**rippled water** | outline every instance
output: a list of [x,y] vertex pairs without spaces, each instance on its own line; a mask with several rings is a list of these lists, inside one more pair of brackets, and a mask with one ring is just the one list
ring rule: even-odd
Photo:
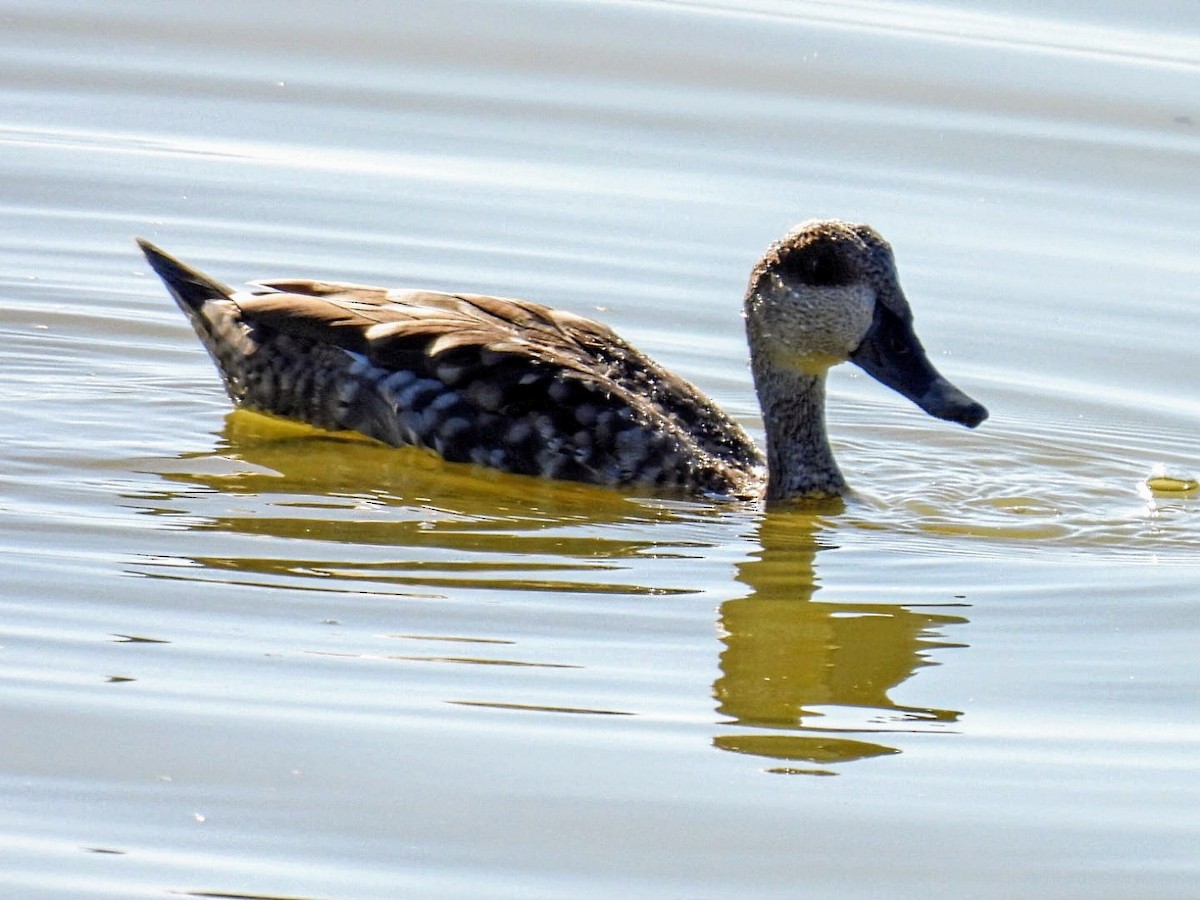
[[[37,0],[0,10],[0,212],[0,401],[5,412],[0,472],[1,888],[9,896],[962,896],[1167,897],[1196,892],[1200,494],[1146,478],[1200,476],[1196,379],[1200,17],[1193,4],[683,2],[205,3],[84,5]],[[831,380],[830,431],[855,492],[844,504],[807,510],[655,499],[483,473],[230,410],[208,359],[130,241],[141,233],[229,282],[283,274],[524,296],[604,319],[762,433],[745,363],[739,306],[747,271],[764,247],[796,221],[818,215],[869,221],[891,240],[922,338],[943,371],[993,412],[977,432],[934,421],[866,377],[839,370]]]

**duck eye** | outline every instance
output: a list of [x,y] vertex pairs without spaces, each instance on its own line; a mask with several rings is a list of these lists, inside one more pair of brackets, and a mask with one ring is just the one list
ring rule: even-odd
[[839,252],[839,248],[827,242],[817,242],[796,250],[780,260],[780,270],[785,276],[797,280],[806,285],[817,287],[832,287],[846,285],[853,279],[854,275],[850,262],[844,253]]

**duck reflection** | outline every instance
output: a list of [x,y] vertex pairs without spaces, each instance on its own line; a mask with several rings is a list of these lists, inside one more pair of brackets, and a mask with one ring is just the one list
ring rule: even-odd
[[887,692],[930,663],[926,651],[952,646],[937,637],[943,626],[965,623],[964,617],[894,605],[815,601],[817,553],[822,550],[820,517],[794,508],[766,512],[758,533],[760,549],[738,567],[738,579],[752,590],[750,594],[721,604],[719,616],[725,647],[720,656],[721,675],[713,687],[718,710],[744,729],[715,737],[714,744],[722,749],[793,762],[828,764],[899,752],[886,744],[840,736],[845,734],[906,731],[943,726],[958,720],[959,711],[895,704]]
[[[661,562],[665,559],[705,558],[730,542],[754,515],[757,550],[737,564],[736,577],[749,591],[719,605],[722,651],[712,692],[723,720],[712,740],[715,747],[779,762],[771,771],[832,775],[831,766],[899,751],[878,738],[890,732],[944,730],[959,719],[959,711],[895,703],[888,693],[930,662],[929,651],[955,646],[940,638],[942,628],[966,622],[961,615],[926,606],[818,600],[817,555],[829,549],[841,503],[815,511],[798,508],[714,507],[697,504],[646,503],[613,491],[444,465],[426,454],[328,435],[242,411],[228,417],[220,452],[198,454],[162,478],[185,487],[159,495],[167,503],[142,505],[147,513],[186,518],[191,533],[215,533],[214,552],[187,557],[194,568],[158,570],[157,577],[193,577],[233,570],[239,583],[313,590],[361,589],[425,597],[433,590],[563,591],[575,595],[695,594],[695,567]],[[280,557],[247,558],[218,538],[232,534],[284,537]],[[175,501],[186,497],[186,513]]]
[[[204,571],[237,571],[240,583],[305,589],[317,576],[328,591],[330,578],[407,595],[440,588],[658,595],[695,592],[691,585],[617,582],[636,560],[703,553],[712,543],[675,540],[661,552],[649,529],[626,527],[631,523],[653,524],[677,518],[670,509],[641,503],[618,492],[585,485],[537,480],[473,467],[446,465],[422,450],[392,448],[348,435],[334,435],[249,412],[229,413],[218,452],[200,452],[157,474],[181,489],[137,497],[145,513],[185,519],[190,532],[287,538],[286,556],[243,557],[223,552],[189,555],[188,562]],[[138,573],[181,578],[179,569],[157,569]],[[327,554],[332,546],[339,549],[331,556],[299,556],[306,551]],[[380,559],[379,547],[394,548],[399,553]]]

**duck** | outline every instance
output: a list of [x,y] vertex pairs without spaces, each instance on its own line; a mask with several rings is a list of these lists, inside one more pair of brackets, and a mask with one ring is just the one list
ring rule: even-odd
[[670,372],[599,321],[527,300],[301,279],[252,281],[250,291],[233,290],[140,237],[136,241],[212,357],[234,406],[302,422],[329,431],[353,431],[393,446],[426,448],[450,463],[474,464],[519,475],[568,480],[637,492],[789,501],[840,497],[849,490],[831,449],[825,421],[825,376],[834,365],[851,362],[934,417],[974,428],[988,417],[987,409],[944,378],[931,363],[913,328],[913,313],[899,283],[891,245],[871,226],[838,220],[807,220],[769,246],[752,270],[742,306],[753,381],[764,423],[765,451],[758,448],[743,427],[688,381]]

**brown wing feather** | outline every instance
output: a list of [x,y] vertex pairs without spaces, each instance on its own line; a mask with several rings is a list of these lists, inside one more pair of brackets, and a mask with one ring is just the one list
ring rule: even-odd
[[429,447],[450,461],[479,463],[508,471],[599,483],[674,486],[692,490],[743,491],[756,485],[761,457],[738,426],[693,387],[662,369],[602,324],[526,301],[301,280],[269,281],[256,291],[238,293],[142,240],[148,262],[163,279],[212,356],[234,403],[334,430],[353,429],[391,444]]
[[[423,291],[389,291],[383,288],[304,281],[259,282],[265,287],[279,289],[269,293],[237,294],[233,297],[247,321],[288,334],[326,342],[368,354],[372,362],[383,367],[395,364],[394,353],[408,359],[418,343],[424,352],[434,355],[474,345],[499,353],[525,354],[577,368],[585,368],[597,362],[587,346],[580,343],[568,326],[588,321],[559,313],[533,302],[479,295],[460,295]],[[587,323],[594,337],[619,342],[617,335],[596,323]]]
[[522,358],[530,365],[560,369],[565,377],[603,388],[610,394],[663,417],[679,432],[689,434],[699,447],[719,458],[734,462],[757,458],[758,451],[742,430],[695,387],[659,366],[602,323],[529,301],[480,295],[391,290],[372,286],[296,280],[257,282],[273,292],[233,296],[248,321],[294,336],[331,344],[362,354],[380,368],[421,368],[435,366],[440,359],[465,352],[511,357],[509,368]]

